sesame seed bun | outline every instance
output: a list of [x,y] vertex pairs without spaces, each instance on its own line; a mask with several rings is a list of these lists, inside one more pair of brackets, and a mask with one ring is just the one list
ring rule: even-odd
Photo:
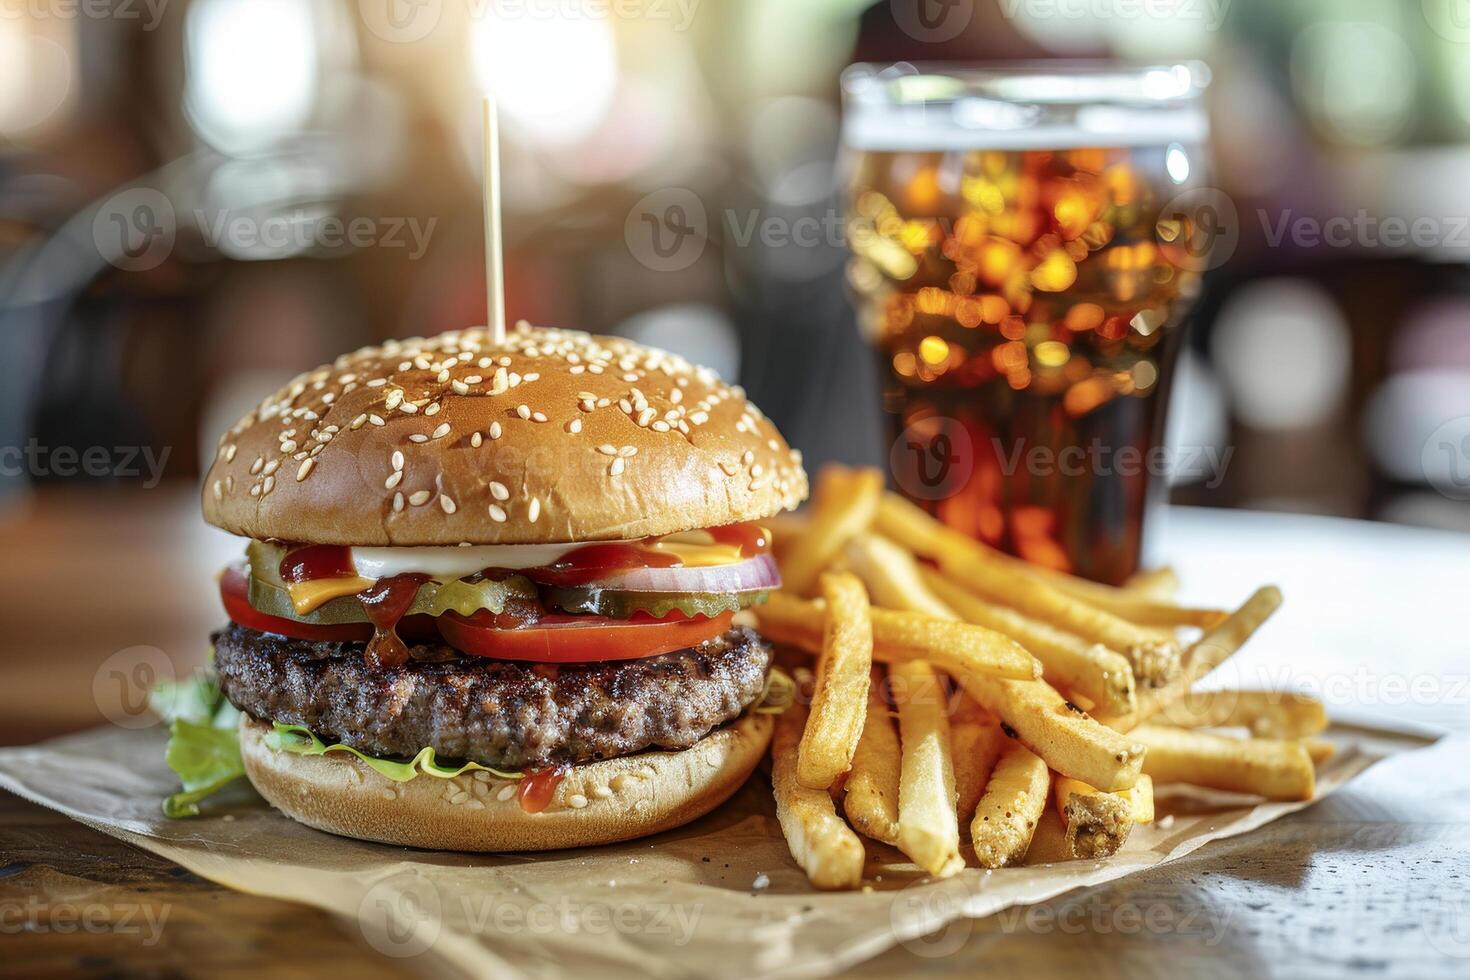
[[674,355],[621,339],[520,325],[497,346],[484,328],[364,348],[302,375],[260,403],[223,436],[204,483],[205,520],[240,536],[310,543],[369,546],[545,543],[639,538],[768,517],[800,504],[808,490],[799,456],[738,388]]
[[348,837],[429,849],[472,851],[532,851],[604,844],[662,832],[702,816],[731,796],[754,770],[769,743],[773,728],[772,715],[748,712],[734,722],[716,730],[685,751],[649,752],[573,767],[557,787],[549,806],[540,813],[525,813],[514,794],[514,781],[466,773],[448,780],[423,774],[405,783],[392,782],[347,753],[307,756],[272,749],[263,741],[271,725],[243,715],[240,725],[241,750],[248,778],[265,799],[288,816],[313,828]]

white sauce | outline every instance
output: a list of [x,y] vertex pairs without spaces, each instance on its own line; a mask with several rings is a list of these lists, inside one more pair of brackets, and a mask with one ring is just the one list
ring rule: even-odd
[[549,565],[568,552],[583,545],[576,543],[552,543],[554,544],[428,547],[354,547],[350,550],[357,574],[365,578],[376,579],[407,573],[419,573],[446,580],[470,575],[486,568],[523,569]]

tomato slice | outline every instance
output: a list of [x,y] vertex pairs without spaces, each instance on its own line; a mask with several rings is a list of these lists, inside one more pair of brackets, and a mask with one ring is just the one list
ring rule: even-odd
[[260,612],[249,604],[247,575],[241,568],[231,566],[225,570],[219,580],[222,603],[228,616],[233,622],[250,629],[310,641],[366,641],[372,638],[373,630],[371,623],[323,625],[301,622]]
[[733,612],[710,617],[656,619],[639,615],[625,621],[586,615],[546,615],[533,626],[501,630],[490,625],[493,617],[484,610],[469,619],[451,611],[437,618],[440,632],[450,645],[468,654],[501,659],[555,663],[594,662],[643,658],[695,646],[730,629]]

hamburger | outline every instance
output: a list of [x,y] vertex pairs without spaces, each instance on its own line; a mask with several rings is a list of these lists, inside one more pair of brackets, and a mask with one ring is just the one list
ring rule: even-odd
[[[204,736],[237,744],[239,766],[265,800],[303,824],[344,836],[416,847],[482,851],[534,850],[606,843],[659,832],[699,817],[729,797],[755,768],[771,737],[772,716],[759,710],[771,680],[771,647],[740,614],[780,584],[763,520],[800,504],[808,490],[801,459],[740,389],[675,355],[620,339],[520,325],[501,341],[479,328],[365,348],[300,376],[261,402],[225,433],[203,484],[205,520],[244,539],[244,560],[222,572],[219,591],[229,622],[213,635],[212,683],[220,708],[191,719],[174,696],[171,762],[199,758],[180,739]],[[177,764],[186,787],[172,809],[186,813],[229,772],[191,773]]]

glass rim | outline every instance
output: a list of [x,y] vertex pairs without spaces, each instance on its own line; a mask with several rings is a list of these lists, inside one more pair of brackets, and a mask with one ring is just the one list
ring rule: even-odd
[[1058,59],[1003,62],[858,62],[842,70],[840,82],[844,102],[872,106],[947,105],[968,98],[1049,106],[1114,105],[1163,108],[1188,104],[1200,98],[1210,83],[1210,68],[1202,61],[1183,61],[1167,64],[1137,65],[1105,59]]

